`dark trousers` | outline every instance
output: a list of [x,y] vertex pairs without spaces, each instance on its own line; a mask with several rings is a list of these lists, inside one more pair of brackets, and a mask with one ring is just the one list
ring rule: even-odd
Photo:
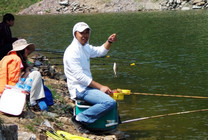
[[6,56],[9,51],[13,49],[12,44],[7,44],[3,46],[0,46],[0,60],[5,56]]

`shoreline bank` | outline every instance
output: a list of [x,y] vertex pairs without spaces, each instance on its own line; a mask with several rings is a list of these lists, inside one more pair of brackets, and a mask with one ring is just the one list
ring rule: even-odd
[[122,0],[109,0],[107,1],[99,0],[95,2],[90,0],[72,0],[74,1],[68,0],[43,0],[23,10],[18,13],[20,15],[35,15],[56,14],[69,14],[90,13],[119,13],[132,12],[153,11],[162,11],[179,10],[186,11],[184,10],[207,9],[208,7],[208,2],[204,0],[195,0],[191,1],[187,0],[155,0],[157,1],[149,0],[145,1],[137,0],[128,0],[130,1]]

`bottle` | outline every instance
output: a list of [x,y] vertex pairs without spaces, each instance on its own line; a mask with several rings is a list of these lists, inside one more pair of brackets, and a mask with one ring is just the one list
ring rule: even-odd
[[20,79],[15,86],[15,87],[23,89],[24,87],[25,78],[20,78]]
[[24,89],[27,93],[31,93],[30,92],[32,85],[32,79],[30,77],[29,80],[26,81],[24,85]]

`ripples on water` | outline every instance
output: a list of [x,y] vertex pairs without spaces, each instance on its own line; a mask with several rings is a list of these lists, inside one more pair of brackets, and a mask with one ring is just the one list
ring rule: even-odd
[[[208,81],[208,36],[207,38],[208,30],[207,26],[208,20],[208,11],[197,11],[179,12],[174,11],[170,12],[126,13],[82,15],[57,15],[35,16],[17,16],[15,27],[12,28],[15,36],[20,36],[36,44],[37,49],[58,51],[59,53],[43,53],[49,57],[58,57],[62,56],[65,49],[70,43],[72,39],[72,29],[74,24],[79,21],[85,21],[92,27],[92,33],[90,42],[95,45],[99,45],[106,41],[107,37],[112,33],[116,32],[118,36],[118,41],[113,45],[109,54],[110,58],[93,59],[91,62],[92,71],[94,79],[113,88],[125,88],[130,89],[134,92],[159,93],[207,96],[208,91],[207,87]],[[199,112],[197,113],[163,117],[120,125],[119,129],[126,132],[130,139],[149,140],[164,140],[168,139],[186,140],[207,139],[208,135],[207,125],[208,127],[208,112]],[[119,110],[122,120],[132,119],[135,118],[169,113],[206,108],[208,107],[206,99],[194,99],[167,97],[129,95],[131,96],[125,96],[125,100],[118,102],[119,106]],[[118,67],[118,77],[115,78],[112,70],[114,61]],[[50,62],[62,64],[62,59],[54,59]],[[131,63],[135,63],[135,66],[130,66]]]

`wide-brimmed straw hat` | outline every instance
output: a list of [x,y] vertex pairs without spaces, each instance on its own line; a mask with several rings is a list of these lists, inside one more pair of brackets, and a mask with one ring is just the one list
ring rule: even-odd
[[35,45],[32,43],[26,43],[28,42],[24,39],[20,39],[16,41],[12,44],[13,48],[12,50],[8,52],[8,54],[14,51],[20,51],[25,49],[26,47],[28,50],[28,55],[32,53],[35,49]]

